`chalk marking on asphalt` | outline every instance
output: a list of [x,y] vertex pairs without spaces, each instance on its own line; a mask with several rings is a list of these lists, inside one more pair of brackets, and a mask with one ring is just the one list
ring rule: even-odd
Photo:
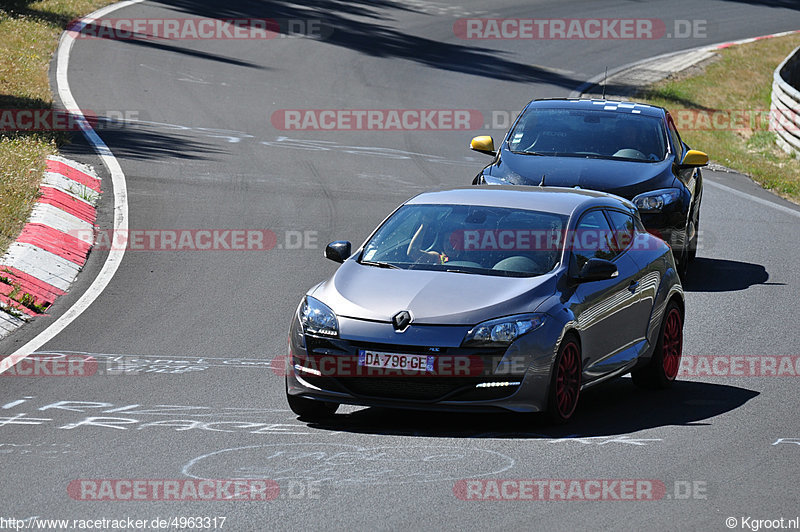
[[[74,26],[72,31],[66,31],[62,34],[57,52],[56,86],[63,106],[76,116],[82,132],[109,171],[112,179],[114,198],[114,210],[113,223],[114,231],[128,231],[128,202],[125,176],[117,159],[111,151],[87,121],[71,92],[68,80],[68,70],[70,54],[77,33],[81,31],[86,24],[119,9],[139,3],[144,0],[126,0],[98,10],[82,18],[78,26]],[[124,246],[110,251],[99,273],[90,286],[73,305],[48,327],[12,354],[0,361],[0,373],[3,373],[44,345],[62,331],[91,305],[109,284],[122,261],[125,251]]]
[[[500,474],[513,468],[516,462],[515,458],[499,452],[486,449],[458,447],[446,445],[412,445],[404,447],[385,446],[369,448],[348,444],[318,442],[310,443],[273,444],[228,448],[208,453],[191,460],[183,466],[182,473],[187,477],[203,480],[208,476],[220,478],[224,471],[225,478],[247,479],[251,477],[270,478],[276,481],[295,480],[299,479],[348,485],[372,485],[438,482],[483,477]],[[487,469],[464,472],[465,460],[472,457],[482,458],[476,462]],[[248,464],[247,458],[254,460]]]

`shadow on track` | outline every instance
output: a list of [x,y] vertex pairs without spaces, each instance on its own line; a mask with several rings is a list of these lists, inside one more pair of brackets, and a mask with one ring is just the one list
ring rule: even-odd
[[[194,128],[149,122],[125,122],[113,119],[91,110],[84,109],[85,118],[113,150],[118,157],[141,160],[167,157],[180,159],[209,160],[214,154],[223,152],[223,150],[206,143],[187,137],[186,135],[213,137],[225,137],[226,131],[207,128]],[[75,155],[95,153],[80,133],[78,117],[69,111],[53,105],[40,99],[32,99],[4,94],[0,94],[0,109],[31,110],[52,110],[54,114],[42,113],[43,125],[38,125],[34,120],[26,119],[35,129],[3,132],[4,136],[35,136],[45,139],[52,139],[57,142],[61,151]]]
[[782,8],[800,10],[800,4],[795,0],[725,0],[730,2],[741,3],[757,6],[776,8]]
[[488,414],[448,413],[367,408],[348,414],[338,414],[329,420],[309,424],[311,428],[357,433],[421,437],[532,439],[547,438],[617,436],[664,426],[708,426],[705,420],[739,408],[759,393],[733,386],[678,380],[670,390],[655,392],[644,391],[634,386],[629,378],[622,378],[583,392],[574,420],[565,426],[551,426],[541,414],[518,414],[508,413]]
[[[139,124],[123,124],[103,121],[102,118],[98,132],[106,144],[110,146],[117,157],[133,160],[151,160],[155,161],[161,158],[169,158],[189,160],[200,160],[211,159],[215,153],[222,153],[223,151],[206,143],[198,142],[178,133],[170,134],[155,131],[155,127]],[[61,152],[75,154],[95,154],[94,149],[86,143],[82,136],[76,133],[72,137],[72,143],[60,147]]]
[[192,49],[168,44],[163,40],[153,40],[156,38],[148,34],[134,34],[137,38],[123,39],[114,39],[105,35],[101,29],[101,25],[91,24],[87,24],[80,32],[89,35],[98,35],[95,37],[86,37],[89,39],[107,39],[162,51],[180,54],[205,60],[215,61],[242,67],[262,69],[268,69],[268,67],[263,66],[233,58]]
[[769,275],[763,265],[729,260],[698,257],[690,266],[686,282],[683,283],[683,288],[688,292],[719,292],[744,290],[752,286],[761,284],[768,285],[781,285],[785,283],[768,283]]
[[[327,44],[350,49],[369,56],[404,59],[434,68],[500,80],[523,82],[546,82],[571,90],[585,80],[567,76],[501,57],[505,51],[451,43],[408,34],[380,21],[390,22],[393,18],[392,11],[420,12],[399,2],[384,0],[355,0],[346,2],[339,0],[308,0],[300,4],[286,0],[267,0],[259,2],[236,0],[223,4],[210,0],[159,0],[165,7],[186,13],[191,16],[221,19],[236,18],[270,18],[279,21],[320,20],[328,31],[319,39]],[[452,30],[445,37],[456,40]]]

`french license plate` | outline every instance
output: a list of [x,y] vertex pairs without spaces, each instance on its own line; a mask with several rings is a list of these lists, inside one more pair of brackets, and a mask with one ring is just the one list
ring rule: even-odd
[[359,350],[359,357],[358,366],[388,369],[395,369],[408,371],[433,372],[434,368],[434,356],[381,352],[366,350]]

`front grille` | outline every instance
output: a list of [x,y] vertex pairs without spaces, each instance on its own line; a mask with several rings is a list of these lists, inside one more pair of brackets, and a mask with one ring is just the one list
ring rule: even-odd
[[[338,339],[319,338],[305,336],[309,357],[304,363],[296,359],[304,366],[322,370],[322,376],[299,373],[304,380],[324,390],[347,393],[354,396],[369,399],[430,402],[449,400],[477,401],[499,399],[510,396],[517,390],[518,386],[511,386],[476,388],[477,384],[488,382],[502,382],[516,379],[509,375],[502,376],[493,374],[493,369],[503,355],[505,348],[442,348],[437,352],[433,352],[426,346],[413,346],[351,342]],[[385,352],[432,355],[436,357],[469,357],[476,368],[480,368],[479,372],[466,375],[416,375],[410,376],[406,374],[372,375],[361,373],[356,365],[359,348]],[[348,368],[344,372],[325,371],[326,368]],[[328,362],[327,366],[319,362],[324,359]],[[360,371],[369,371],[363,367]]]
[[417,378],[387,377],[383,378],[365,377],[336,379],[347,389],[354,395],[369,397],[430,401],[440,399],[465,387],[465,383],[460,379]]
[[305,381],[312,385],[324,390],[342,393],[349,393],[349,391],[345,389],[339,384],[335,378],[310,375],[302,372],[298,372],[298,375]]

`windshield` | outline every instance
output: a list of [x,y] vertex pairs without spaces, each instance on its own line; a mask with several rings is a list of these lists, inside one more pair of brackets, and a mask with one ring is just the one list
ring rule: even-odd
[[528,210],[494,207],[459,205],[403,205],[383,224],[366,245],[358,262],[372,266],[406,269],[420,269],[507,276],[534,276],[550,272],[560,261],[567,216]]
[[663,160],[667,153],[667,142],[660,118],[615,111],[542,108],[529,108],[521,117],[509,138],[508,146],[512,152],[532,155],[569,156],[655,162]]

